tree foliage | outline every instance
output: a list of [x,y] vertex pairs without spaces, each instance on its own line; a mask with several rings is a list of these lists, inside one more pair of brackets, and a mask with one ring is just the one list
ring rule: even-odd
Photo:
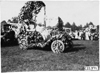
[[89,26],[89,24],[87,22],[85,26],[84,24],[84,28],[90,27]]
[[64,27],[69,28],[71,28],[72,31],[78,30],[82,30],[82,25],[77,26],[74,21],[73,24],[70,24],[68,21],[64,26]]
[[87,22],[85,26],[84,24],[84,28],[86,28],[90,26],[88,25],[93,25],[94,26],[93,22],[89,22],[88,24]]
[[64,27],[71,28],[71,25],[68,21],[64,26]]
[[82,30],[82,25],[78,25],[80,26],[77,26],[77,30]]
[[56,26],[61,32],[63,29],[63,21],[59,16],[58,18],[58,22]]
[[4,32],[4,25],[8,24],[7,23],[4,19],[1,23],[1,33]]
[[1,26],[7,24],[7,23],[4,19],[1,23]]
[[74,31],[77,30],[77,26],[76,25],[74,21],[71,28],[73,32]]
[[94,26],[93,22],[90,22],[89,25],[93,25]]
[[97,33],[99,33],[99,25],[97,25]]

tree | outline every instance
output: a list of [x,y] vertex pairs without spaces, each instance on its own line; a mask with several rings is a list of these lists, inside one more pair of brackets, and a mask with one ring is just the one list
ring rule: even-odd
[[63,29],[63,21],[59,16],[58,18],[58,22],[56,26],[61,32]]
[[7,24],[7,23],[4,19],[1,23],[1,26]]
[[1,23],[1,33],[4,32],[4,25],[8,24],[7,23],[4,19]]
[[97,33],[99,33],[99,25],[97,25]]
[[89,23],[86,23],[86,25],[84,25],[84,29],[85,28],[89,27]]
[[64,26],[64,27],[71,28],[71,25],[68,21]]
[[7,21],[11,23],[13,21],[11,19],[7,19],[9,20]]
[[90,22],[89,25],[93,25],[94,26],[93,22]]
[[78,25],[80,26],[77,26],[77,30],[82,30],[82,25]]
[[77,31],[77,27],[74,21],[71,28],[74,33],[75,31],[76,29]]

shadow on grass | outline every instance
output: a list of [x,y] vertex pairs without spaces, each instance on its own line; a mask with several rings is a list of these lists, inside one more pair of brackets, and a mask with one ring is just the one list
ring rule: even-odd
[[[77,51],[87,48],[82,44],[75,44],[74,43],[73,48],[66,48],[66,51],[65,49],[64,53],[71,52],[76,52],[74,51],[78,52]],[[48,51],[52,51],[50,45],[49,46],[45,46],[44,48],[37,47],[27,49],[29,50],[34,50],[32,49],[37,50]]]
[[42,48],[40,47],[36,47],[28,48],[28,50],[40,50],[47,51],[51,51],[51,50],[50,46],[46,46]]
[[83,44],[77,44],[73,45],[73,48],[67,48],[64,52],[64,53],[71,52],[76,52],[80,50],[82,50],[86,48]]
[[[63,52],[65,53],[69,52],[73,52],[81,50],[87,48],[82,44],[75,44],[74,43],[73,48],[65,48],[67,49]],[[52,46],[48,45],[43,48],[39,47],[34,47],[26,49],[28,50],[37,50],[48,51],[52,51],[51,48],[51,47]],[[1,42],[1,47],[9,47],[18,46],[18,42],[16,41],[12,42],[10,42],[2,44]]]
[[11,47],[16,46],[18,45],[18,42],[16,41],[9,41],[11,42],[7,42],[5,43],[1,42],[1,47],[10,47],[13,46]]

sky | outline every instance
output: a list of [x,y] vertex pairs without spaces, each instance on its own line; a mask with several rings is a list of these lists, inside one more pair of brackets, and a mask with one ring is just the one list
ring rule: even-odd
[[[52,21],[55,20],[59,17],[61,17],[64,23],[64,24],[68,22],[70,22],[72,24],[74,22],[77,24],[75,25],[79,25],[81,24],[83,26],[87,23],[91,22],[90,21],[94,23],[94,25],[99,25],[99,2],[98,0],[94,0],[90,1],[91,0],[85,0],[85,1],[83,0],[79,1],[81,0],[77,1],[72,0],[70,1],[71,0],[65,1],[59,1],[55,0],[57,1],[43,1],[46,5],[46,13],[47,19],[52,19]],[[3,19],[4,20],[8,21],[7,20],[12,18],[13,17],[18,16],[19,13],[21,8],[27,1],[28,0],[22,1],[12,1],[2,0],[0,3],[2,4],[0,4],[1,6],[1,19],[0,23]]]

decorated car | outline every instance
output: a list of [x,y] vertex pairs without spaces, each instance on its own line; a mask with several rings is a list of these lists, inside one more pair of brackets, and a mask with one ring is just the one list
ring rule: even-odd
[[56,28],[56,30],[52,29],[47,29],[45,26],[44,29],[41,33],[39,31],[35,30],[31,31],[27,31],[27,28],[24,26],[23,25],[24,30],[22,30],[22,31],[19,35],[18,37],[19,45],[20,48],[25,50],[26,49],[33,47],[36,47],[34,46],[43,48],[47,45],[49,45],[50,46],[52,51],[55,53],[59,53],[63,52],[68,49],[71,49],[73,45],[73,43],[71,37],[70,38],[69,34],[65,33],[67,32],[57,30]]
[[[17,28],[13,27],[14,29],[16,38],[17,38],[20,49],[26,50],[27,49],[33,47],[33,48],[36,47],[34,46],[43,48],[47,45],[49,45],[51,49],[54,53],[59,53],[63,52],[67,49],[71,49],[73,45],[73,43],[71,39],[71,38],[68,33],[62,30],[62,28],[59,28],[63,25],[59,26],[61,24],[62,24],[61,20],[62,19],[58,18],[59,23],[58,21],[58,27],[54,28],[55,27],[49,28],[47,28],[46,25],[46,21],[45,17],[46,13],[45,8],[46,10],[45,4],[41,1],[27,1],[29,2],[25,3],[25,6],[23,6],[20,13],[18,17],[19,19],[18,23],[19,22],[16,26]],[[43,18],[44,22],[42,25],[42,23],[38,23],[37,20],[38,15],[41,10],[44,10],[44,20]],[[14,26],[16,25],[10,24],[13,26]]]

